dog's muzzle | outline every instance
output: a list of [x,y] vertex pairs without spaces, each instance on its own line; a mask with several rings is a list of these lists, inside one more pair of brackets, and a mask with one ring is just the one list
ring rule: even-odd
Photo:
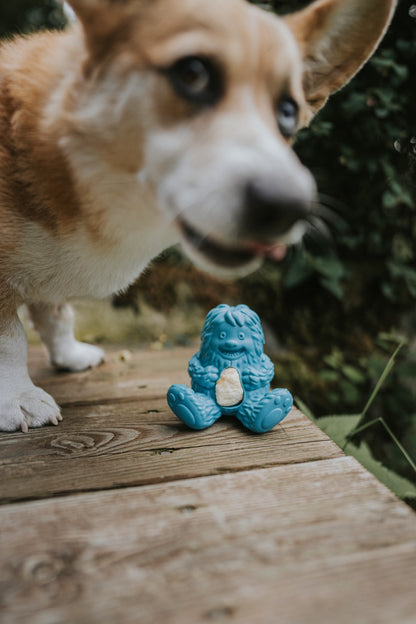
[[296,190],[292,191],[285,189],[274,189],[272,184],[261,181],[252,181],[247,184],[244,193],[245,198],[243,215],[240,221],[238,234],[242,239],[246,238],[258,241],[275,241],[287,234],[296,223],[307,220],[311,213],[312,205],[311,198]]
[[242,275],[258,268],[265,257],[277,262],[285,258],[287,245],[298,242],[306,229],[306,222],[312,213],[313,195],[299,189],[292,192],[273,188],[273,184],[256,181],[247,183],[243,188],[240,212],[236,216],[231,235],[221,231],[216,235],[214,231],[208,234],[181,219],[179,224],[186,247],[193,249],[197,256],[208,261],[211,267],[231,271],[238,271]]

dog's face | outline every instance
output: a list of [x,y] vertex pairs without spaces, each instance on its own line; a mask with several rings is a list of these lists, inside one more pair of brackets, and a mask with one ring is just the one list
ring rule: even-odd
[[290,146],[294,136],[307,114],[302,85],[302,61],[294,38],[286,24],[240,2],[214,2],[216,9],[206,2],[196,12],[191,3],[180,3],[162,43],[152,40],[147,51],[153,73],[153,108],[149,111],[151,131],[147,135],[145,145],[145,171],[156,190],[159,206],[176,225],[185,249],[196,263],[217,273],[243,274],[259,266],[264,255],[282,250],[276,243],[296,242],[303,234],[304,222],[312,208],[315,196],[315,184],[309,171],[301,165]]
[[[300,240],[315,201],[315,183],[309,171],[301,164],[290,146],[298,129],[306,124],[331,93],[347,81],[373,50],[388,20],[395,0],[370,0],[364,9],[357,0],[316,2],[310,9],[284,21],[241,0],[71,0],[83,24],[89,56],[85,64],[85,80],[90,82],[85,110],[91,132],[97,123],[97,142],[111,148],[112,158],[130,170],[136,170],[140,183],[152,189],[158,209],[173,227],[187,252],[202,267],[223,275],[242,275],[258,267],[264,257],[284,256],[284,245]],[[375,35],[370,39],[366,31],[370,17]],[[106,119],[107,139],[103,131],[103,115]],[[105,92],[107,96],[105,108],[102,104]],[[351,33],[349,40],[339,41]]]

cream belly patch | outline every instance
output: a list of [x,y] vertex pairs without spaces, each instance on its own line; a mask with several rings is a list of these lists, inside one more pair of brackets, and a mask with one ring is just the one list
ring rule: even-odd
[[215,391],[217,404],[224,407],[229,407],[237,405],[243,401],[244,393],[239,373],[235,368],[230,367],[225,369],[224,369],[216,385]]

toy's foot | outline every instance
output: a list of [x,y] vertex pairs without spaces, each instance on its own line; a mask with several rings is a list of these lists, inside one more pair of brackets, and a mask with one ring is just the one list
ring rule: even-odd
[[192,429],[201,430],[211,426],[221,415],[221,411],[214,401],[209,397],[199,393],[196,393],[188,387],[183,385],[175,384],[168,389],[167,399],[169,406],[176,416]]
[[241,410],[237,413],[237,417],[244,426],[250,430],[257,433],[264,433],[271,430],[277,424],[284,419],[291,409],[293,404],[293,397],[287,389],[275,389],[265,395],[260,402],[251,404],[246,402]]

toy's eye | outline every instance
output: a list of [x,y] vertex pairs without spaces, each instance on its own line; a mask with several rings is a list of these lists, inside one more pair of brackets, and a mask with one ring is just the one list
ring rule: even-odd
[[245,339],[245,335],[244,332],[240,332],[239,334],[239,338],[240,340],[244,340]]
[[205,57],[193,56],[189,56],[178,60],[171,67],[167,69],[166,73],[171,84],[178,95],[184,99],[196,104],[203,105],[211,105],[216,103],[222,95],[223,89],[223,81],[220,69],[217,66],[211,59]]
[[219,336],[221,340],[224,340],[226,337],[226,332],[222,331]]
[[289,138],[295,134],[298,128],[298,119],[299,111],[298,106],[294,100],[288,97],[281,100],[278,106],[277,113],[277,118],[280,131],[284,137]]

